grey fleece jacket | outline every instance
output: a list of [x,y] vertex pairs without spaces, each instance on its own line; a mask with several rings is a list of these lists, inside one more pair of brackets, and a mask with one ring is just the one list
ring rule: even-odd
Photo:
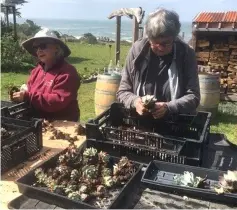
[[[195,113],[198,106],[200,102],[200,91],[198,75],[196,58],[194,50],[181,40],[177,39],[175,42],[176,46],[176,64],[177,68],[180,87],[180,94],[178,98],[167,103],[169,111],[169,113],[173,114],[178,113]],[[124,104],[126,108],[133,108],[134,101],[139,97],[136,93],[138,86],[141,81],[141,75],[144,70],[148,67],[149,59],[150,59],[149,54],[150,45],[147,38],[143,38],[135,42],[131,48],[128,54],[126,61],[125,67],[123,70],[122,77],[119,88],[117,92],[117,97],[118,101]]]

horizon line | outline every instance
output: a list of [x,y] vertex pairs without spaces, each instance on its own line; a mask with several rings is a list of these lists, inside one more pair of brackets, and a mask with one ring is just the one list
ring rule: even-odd
[[[41,17],[17,17],[17,19],[30,19],[28,20],[32,19],[47,20],[72,20],[87,21],[105,21],[107,20],[110,21],[114,19],[107,19],[109,18],[101,19],[93,19],[87,18],[89,19],[83,18],[68,18],[48,17],[47,18]],[[192,20],[188,21],[189,20],[180,20],[180,22],[183,22],[192,23]],[[124,19],[126,18],[122,19],[122,21],[126,21],[127,22],[132,21],[132,18],[131,20],[128,18]]]

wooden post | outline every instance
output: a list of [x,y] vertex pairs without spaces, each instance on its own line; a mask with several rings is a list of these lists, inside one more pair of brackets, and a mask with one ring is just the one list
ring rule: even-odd
[[133,16],[133,43],[138,40],[139,32],[139,25],[137,21],[135,16]]
[[7,27],[9,27],[9,19],[8,14],[9,16],[8,12],[9,14],[9,8],[10,7],[6,6],[6,19]]
[[17,39],[17,35],[16,22],[16,9],[15,4],[13,7],[12,5],[13,15],[13,21],[14,27],[13,25],[14,29],[14,37],[16,41]]
[[139,39],[143,37],[144,30],[143,27],[139,27]]
[[185,36],[185,32],[182,32],[182,38],[184,41]]
[[120,44],[121,36],[120,38],[121,32],[121,16],[116,16],[116,39],[115,54],[115,64],[117,65],[118,60],[120,60]]

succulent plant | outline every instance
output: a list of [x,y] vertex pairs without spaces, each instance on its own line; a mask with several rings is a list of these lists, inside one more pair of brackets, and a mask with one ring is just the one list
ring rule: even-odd
[[176,183],[178,185],[190,187],[201,188],[199,187],[203,186],[203,189],[207,183],[205,185],[205,182],[207,178],[208,177],[203,178],[195,176],[192,172],[184,171],[184,174],[176,175],[174,178],[174,180]]
[[129,179],[134,171],[133,170],[133,165],[126,157],[122,157],[118,163],[119,164],[114,165],[113,171],[108,164],[110,157],[107,153],[103,152],[98,153],[95,148],[88,148],[82,153],[80,149],[78,149],[74,143],[71,143],[66,152],[60,155],[57,162],[57,166],[52,169],[46,169],[45,171],[41,168],[35,169],[35,175],[37,179],[37,187],[40,183],[45,187],[52,192],[62,195],[66,196],[71,199],[75,200],[86,201],[90,198],[100,198],[100,200],[107,198],[109,188],[115,185],[125,183],[125,181]]
[[102,185],[98,185],[96,189],[97,194],[98,193],[105,194],[106,192],[106,188]]
[[85,135],[85,131],[86,131],[85,127],[83,126],[79,123],[80,124],[75,124],[75,133],[78,135]]
[[65,186],[61,185],[55,185],[53,188],[53,192],[61,195],[65,195]]
[[77,190],[78,186],[76,185],[68,185],[65,189],[65,193],[68,194]]
[[89,195],[84,193],[81,193],[80,196],[82,201],[86,201],[88,199]]
[[56,168],[60,173],[61,174],[66,174],[70,175],[70,170],[68,166],[64,165],[60,165]]
[[57,179],[60,174],[60,172],[56,167],[53,171],[52,176],[53,179]]
[[119,173],[119,165],[117,164],[116,163],[113,167],[113,174],[116,175]]
[[78,201],[82,200],[81,197],[80,193],[77,191],[73,191],[75,192],[72,192],[68,194],[68,198],[74,200],[78,200]]
[[120,159],[118,164],[120,168],[121,167],[125,167],[125,166],[130,164],[130,162],[128,158],[124,156],[122,157],[120,158],[122,159]]
[[84,152],[83,151],[83,156],[88,157],[92,157],[97,155],[97,149],[90,147],[92,148],[86,148]]
[[111,169],[107,168],[103,168],[101,171],[101,175],[104,177],[105,176],[111,176],[112,174],[112,173]]
[[157,100],[154,95],[146,95],[141,98],[142,99],[142,103],[145,105],[143,106],[149,110],[153,109]]
[[47,174],[45,174],[42,168],[39,168],[35,170],[35,175],[37,179],[37,182],[41,184],[45,184],[46,185],[48,181],[48,177]]
[[113,180],[111,176],[106,176],[102,177],[102,179],[104,181],[102,181],[105,186],[107,187],[111,187],[113,184]]
[[83,167],[82,170],[82,174],[84,178],[89,179],[95,179],[97,176],[97,172],[98,172],[97,168],[93,165],[87,165]]
[[83,185],[80,185],[78,190],[80,194],[82,193],[86,193],[88,191],[88,187],[86,185],[82,184]]
[[18,87],[14,86],[13,86],[9,88],[9,94],[11,101],[13,96],[13,95],[15,92],[19,92],[20,90]]
[[60,155],[58,159],[60,165],[61,164],[66,164],[67,162],[67,157],[64,153],[63,155]]
[[98,153],[99,161],[104,164],[107,164],[109,161],[110,157],[106,152],[100,151],[102,152]]
[[79,151],[75,144],[73,143],[71,143],[68,149],[68,151],[71,155],[72,159],[73,158],[79,155]]
[[96,149],[94,148],[88,148],[83,152],[83,156],[84,164],[92,165],[96,165],[98,162],[98,153]]
[[232,171],[228,170],[226,174],[225,174],[221,177],[220,178],[219,182],[219,186],[215,188],[215,191],[219,194],[221,194],[227,192],[232,193],[236,193],[237,191],[237,171]]
[[78,170],[74,169],[71,171],[70,179],[71,178],[73,180],[77,179],[79,177],[79,173]]

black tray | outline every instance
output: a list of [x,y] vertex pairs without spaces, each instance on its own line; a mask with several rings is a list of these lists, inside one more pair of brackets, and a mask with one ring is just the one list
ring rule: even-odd
[[14,135],[9,138],[3,139],[1,141],[1,173],[3,173],[15,166],[23,162],[41,150],[42,146],[42,120],[37,119],[33,119],[30,121],[21,120],[12,118],[5,117],[1,117],[1,126],[7,127],[9,129],[17,131]]
[[147,164],[151,161],[154,160],[159,160],[168,162],[196,166],[200,166],[202,163],[200,156],[201,158],[201,151],[196,149],[192,147],[188,147],[187,148],[188,144],[185,145],[179,156],[171,152],[171,153],[166,152],[143,149],[141,147],[137,146],[128,146],[123,144],[125,143],[116,143],[109,141],[97,140],[91,139],[87,139],[86,144],[87,142],[87,147],[95,147],[98,151],[102,150],[116,157],[127,156],[130,160],[137,161]]
[[[33,170],[29,172],[29,173],[17,180],[17,184],[20,192],[25,195],[31,198],[34,198],[52,205],[56,205],[63,208],[69,209],[75,208],[92,209],[96,208],[96,207],[84,202],[76,201],[70,199],[64,196],[59,195],[36,187],[30,186],[36,181],[34,173],[34,170]],[[138,169],[134,175],[127,183],[127,184],[123,186],[120,192],[116,198],[111,204],[108,208],[108,209],[117,208],[127,208],[127,206],[124,206],[125,200],[129,200],[130,198],[131,193],[136,186],[136,183],[140,182],[142,174],[141,171],[143,165],[138,163],[135,163]],[[64,152],[65,150],[38,166],[37,168],[48,168],[55,164],[60,154]],[[112,161],[116,161],[119,159],[115,157],[110,157]]]
[[[86,135],[87,139],[102,140],[115,143],[120,143],[127,146],[137,146],[141,149],[153,151],[158,151],[162,153],[177,155],[183,155],[187,148],[191,148],[197,150],[195,153],[200,152],[200,159],[202,154],[204,145],[208,143],[209,138],[211,113],[207,112],[200,112],[196,115],[186,115],[182,114],[178,115],[172,115],[163,120],[157,120],[151,117],[140,116],[132,110],[128,110],[118,103],[113,103],[109,109],[94,119],[87,122],[86,125]],[[135,126],[145,128],[148,132],[143,132],[131,129],[129,130],[119,127],[124,125]],[[188,154],[184,155],[188,157]],[[194,158],[191,155],[190,158]]]
[[36,199],[30,198],[24,195],[21,195],[8,203],[8,208],[11,209],[52,209],[64,209],[59,207],[58,207],[54,205],[49,204],[38,200]]
[[207,175],[211,186],[214,186],[218,184],[219,177],[223,175],[226,172],[217,170],[207,169],[199,167],[186,166],[178,164],[167,163],[159,161],[152,161],[148,166],[143,176],[141,181],[147,186],[152,189],[168,192],[181,194],[189,196],[197,197],[206,200],[212,200],[226,203],[237,204],[237,194],[226,193],[224,194],[217,194],[214,190],[189,187],[184,187],[176,184],[174,180],[173,181],[174,176],[178,174],[182,174],[186,171],[193,172],[195,176],[199,176],[204,178]]

